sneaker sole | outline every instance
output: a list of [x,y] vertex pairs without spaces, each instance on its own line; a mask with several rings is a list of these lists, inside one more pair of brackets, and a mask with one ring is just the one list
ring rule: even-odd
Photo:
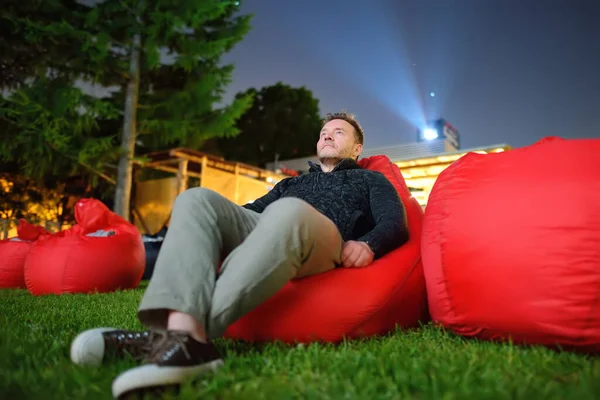
[[73,363],[84,366],[97,366],[101,365],[104,359],[105,349],[104,337],[101,333],[117,330],[116,328],[94,328],[80,333],[73,341],[70,348],[70,356]]
[[190,379],[200,377],[207,373],[216,371],[223,363],[222,358],[196,366],[184,367],[162,367],[152,364],[142,366],[125,371],[114,380],[112,386],[113,397],[117,399],[131,392],[156,387],[178,385]]

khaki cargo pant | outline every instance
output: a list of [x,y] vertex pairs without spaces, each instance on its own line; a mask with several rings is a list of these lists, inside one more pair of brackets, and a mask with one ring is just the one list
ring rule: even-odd
[[[275,201],[260,214],[237,205],[215,192],[204,188],[192,188],[179,195],[175,202],[168,231],[158,256],[152,278],[140,304],[138,316],[143,324],[151,327],[165,328],[168,309],[190,314],[204,324],[210,339],[221,336],[229,325],[273,295],[292,279],[328,271],[340,263],[342,239],[334,223],[307,203],[297,198],[285,198]],[[221,259],[222,269],[217,273]]]

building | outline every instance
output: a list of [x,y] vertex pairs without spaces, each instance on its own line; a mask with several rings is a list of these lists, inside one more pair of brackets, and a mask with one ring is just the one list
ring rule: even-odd
[[[430,193],[435,181],[441,172],[451,164],[469,152],[484,153],[495,153],[510,150],[510,146],[506,144],[500,144],[477,148],[465,149],[460,149],[460,139],[458,131],[442,118],[430,123],[427,129],[417,130],[417,142],[362,150],[361,158],[366,158],[377,155],[385,155],[399,167],[405,180],[413,195],[424,208],[426,204]],[[316,156],[277,161],[277,165],[271,163],[267,164],[267,169],[280,173],[287,170],[296,171],[301,174],[309,171],[308,161],[319,162]]]
[[[266,194],[278,182],[288,176],[253,166],[233,161],[228,161],[221,157],[187,148],[175,148],[170,150],[145,155],[146,161],[136,161],[136,176],[133,195],[133,222],[142,233],[155,234],[164,226],[168,224],[175,199],[178,194],[191,187],[204,187],[213,190],[237,204],[242,205],[252,201]],[[143,176],[142,172],[154,172],[162,174],[151,173]]]

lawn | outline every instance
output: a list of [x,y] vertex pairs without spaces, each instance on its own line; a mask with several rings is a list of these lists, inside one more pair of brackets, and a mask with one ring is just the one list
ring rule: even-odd
[[[409,331],[398,331],[384,338],[330,345],[288,346],[273,344],[258,348],[228,341],[217,342],[229,361],[217,374],[182,388],[179,399],[404,399],[593,399],[600,397],[600,361],[589,357],[534,347],[528,348],[463,339],[429,325],[420,329]],[[0,397],[7,399],[110,399],[111,380],[121,371],[135,364],[126,360],[97,368],[85,368],[72,365],[69,359],[69,345],[74,336],[83,329],[99,326],[115,326],[133,329],[141,328],[135,317],[136,308],[143,291],[137,290],[106,294],[33,297],[25,291],[13,290],[0,291]]]

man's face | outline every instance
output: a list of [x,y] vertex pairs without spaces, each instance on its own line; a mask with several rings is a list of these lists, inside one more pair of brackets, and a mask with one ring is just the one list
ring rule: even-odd
[[320,138],[317,144],[317,155],[320,160],[340,160],[344,158],[351,158],[356,159],[360,154],[363,146],[356,141],[354,127],[349,123],[343,120],[335,119],[324,125],[320,133]]

